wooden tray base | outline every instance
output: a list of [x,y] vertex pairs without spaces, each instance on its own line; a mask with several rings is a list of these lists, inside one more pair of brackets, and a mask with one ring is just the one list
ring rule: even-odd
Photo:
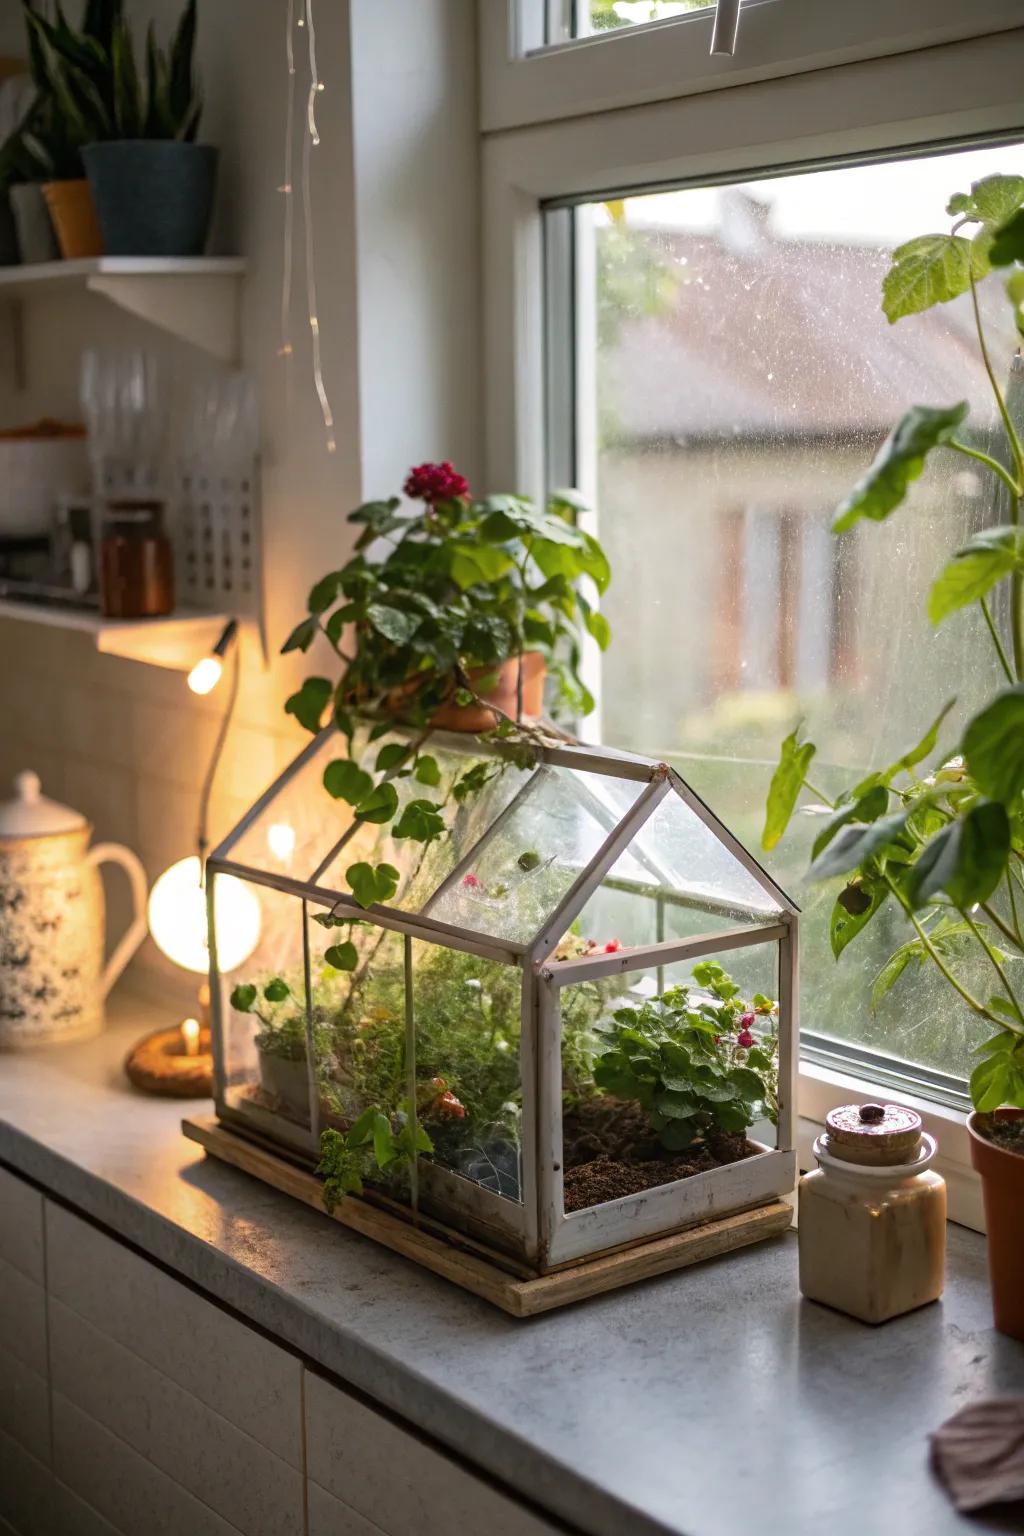
[[[586,1259],[543,1276],[526,1278],[505,1270],[499,1257],[484,1257],[476,1244],[472,1249],[453,1233],[448,1240],[438,1222],[418,1225],[360,1199],[346,1198],[335,1208],[333,1219],[486,1300],[517,1318],[542,1313],[643,1279],[673,1271],[779,1234],[791,1227],[792,1209],[780,1200],[708,1222],[628,1248]],[[210,1118],[182,1120],[183,1134],[214,1156],[257,1177],[326,1215],[322,1201],[322,1185],[315,1175]]]

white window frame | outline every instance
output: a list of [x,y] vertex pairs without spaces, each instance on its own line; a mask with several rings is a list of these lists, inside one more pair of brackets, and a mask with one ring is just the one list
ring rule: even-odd
[[[564,115],[511,131],[488,132],[502,114],[487,102],[488,38],[502,0],[481,0],[484,53],[483,221],[486,484],[497,490],[511,486],[541,496],[546,486],[544,239],[544,204],[658,187],[752,179],[815,164],[852,163],[958,145],[1024,137],[1024,26],[992,35],[993,17],[1022,9],[975,0],[978,36],[820,69],[799,62],[790,76],[756,80],[728,90],[706,90],[586,117]],[[983,1220],[963,1114],[901,1091],[899,1098],[920,1108],[927,1129],[938,1135],[953,1219],[983,1231]],[[836,1097],[865,1101],[879,1094],[877,1083],[804,1060],[800,1067],[801,1167],[810,1162],[810,1141]],[[951,6],[933,0],[940,28],[949,24]],[[630,42],[628,32],[601,38],[602,47]],[[917,0],[900,0],[900,13],[918,10]],[[576,44],[560,56],[585,58]],[[764,0],[764,10],[792,1]],[[866,12],[868,4],[839,10]]]
[[559,0],[479,0],[482,128],[488,132],[635,105],[942,44],[1020,27],[1021,0],[743,0],[736,54],[710,54],[715,5],[685,16],[547,45],[548,17]]

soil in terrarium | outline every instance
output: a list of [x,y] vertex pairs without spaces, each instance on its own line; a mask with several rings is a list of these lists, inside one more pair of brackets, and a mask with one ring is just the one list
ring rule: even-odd
[[759,1149],[748,1142],[742,1133],[729,1133],[711,1126],[701,1139],[682,1152],[671,1152],[662,1147],[643,1108],[637,1103],[605,1096],[578,1101],[565,1112],[563,1123],[564,1168],[563,1183],[565,1212],[569,1213],[679,1180],[755,1155]]

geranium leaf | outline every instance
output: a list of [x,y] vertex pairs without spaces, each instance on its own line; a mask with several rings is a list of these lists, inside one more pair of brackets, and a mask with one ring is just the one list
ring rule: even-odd
[[342,799],[353,805],[358,805],[367,795],[373,787],[373,778],[350,759],[336,759],[327,765],[323,774],[324,787],[333,798]]
[[313,677],[305,680],[298,692],[289,697],[285,704],[285,711],[295,717],[303,727],[312,733],[316,733],[320,728],[323,712],[333,692],[333,686],[327,678]]

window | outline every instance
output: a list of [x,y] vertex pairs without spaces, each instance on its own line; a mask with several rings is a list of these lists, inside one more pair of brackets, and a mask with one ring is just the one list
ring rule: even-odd
[[552,15],[549,9],[548,39],[550,43],[674,19],[697,10],[714,9],[714,0],[566,0]]
[[857,0],[856,5],[834,0],[741,0],[736,54],[710,54],[717,0],[479,0],[482,127],[491,130],[579,115],[836,65],[850,60],[879,57],[1018,27],[1021,22],[1020,0],[901,0]]
[[[576,416],[552,399],[551,412],[574,436],[559,457],[592,492],[598,527],[616,577],[603,603],[615,643],[594,671],[601,738],[611,746],[636,746],[672,761],[752,849],[759,841],[765,794],[781,738],[801,720],[818,749],[814,775],[827,795],[906,751],[954,692],[959,700],[943,739],[952,746],[963,722],[998,683],[990,646],[970,611],[934,632],[925,617],[926,591],[951,551],[989,518],[986,481],[950,454],[914,485],[908,505],[888,523],[836,538],[829,532],[834,510],[909,404],[970,400],[979,446],[991,449],[997,425],[966,299],[891,327],[879,308],[880,282],[895,243],[944,224],[947,197],[994,170],[1020,170],[1022,148],[1007,147],[594,202],[547,213],[552,242],[574,256],[549,276],[554,345],[572,345],[576,362],[552,375],[572,382]],[[873,925],[834,963],[827,933],[834,890],[803,885],[815,821],[804,816],[772,859],[773,874],[804,904],[802,998],[806,1038],[857,1045],[945,1076],[966,1077],[972,1044],[985,1037],[956,1015],[945,988],[931,970],[911,974],[870,1013],[871,980],[906,935],[896,914]],[[1018,338],[997,276],[981,285],[993,354],[1006,380]],[[574,308],[574,324],[553,318]]]
[[[509,5],[517,26],[494,31],[501,4],[481,7],[488,480],[494,488],[576,482],[590,499],[617,574],[605,601],[615,645],[592,665],[600,709],[591,731],[611,743],[670,756],[752,847],[759,841],[766,787],[780,739],[800,711],[819,746],[826,792],[853,768],[905,747],[955,691],[961,720],[992,681],[989,658],[967,623],[931,633],[921,603],[941,550],[985,515],[979,481],[959,463],[942,464],[920,481],[903,518],[836,540],[829,515],[907,404],[971,398],[982,422],[987,403],[968,326],[956,304],[890,328],[878,311],[879,285],[892,244],[941,220],[947,195],[995,167],[1024,165],[1022,12],[997,2],[805,7],[803,0],[744,0],[735,59],[708,60],[709,8],[659,20],[624,12],[623,25],[594,31],[595,5]],[[884,932],[854,941],[837,967],[827,946],[827,896],[801,887],[812,824],[802,817],[778,851],[772,872],[803,901],[803,1049],[864,1076],[961,1102],[972,1032],[928,975],[909,978],[871,1015],[869,985],[887,951]],[[887,540],[904,543],[911,576],[898,578]],[[1005,378],[1015,339],[1003,332],[994,345]],[[561,15],[563,41],[535,24]]]

